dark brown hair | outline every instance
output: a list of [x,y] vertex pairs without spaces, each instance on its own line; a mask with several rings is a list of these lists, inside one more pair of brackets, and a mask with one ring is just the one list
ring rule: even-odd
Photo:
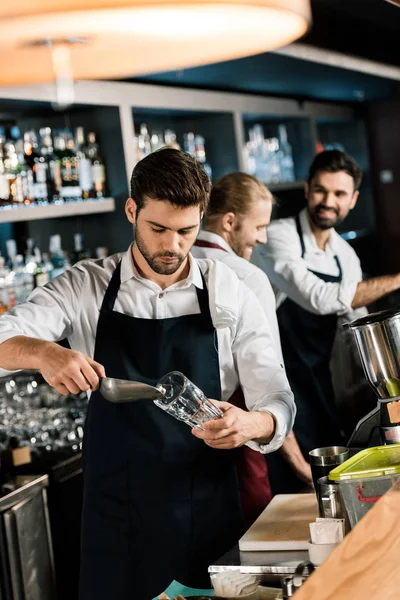
[[327,150],[316,155],[309,169],[308,180],[309,184],[318,171],[324,172],[335,173],[343,171],[350,175],[353,179],[354,183],[354,189],[357,190],[360,186],[362,179],[362,172],[357,163],[351,156],[342,151],[336,150]]
[[235,172],[224,176],[214,184],[211,191],[209,207],[206,215],[208,219],[231,212],[237,215],[243,216],[249,212],[252,202],[257,198],[261,198],[273,202],[273,196],[264,184],[254,177],[242,172]]
[[145,197],[156,200],[169,202],[175,206],[183,208],[187,207],[198,206],[201,212],[205,212],[208,207],[211,183],[202,165],[194,158],[181,150],[169,148],[164,148],[150,154],[136,164],[131,177],[131,197],[135,200],[137,207],[137,213],[145,206]]

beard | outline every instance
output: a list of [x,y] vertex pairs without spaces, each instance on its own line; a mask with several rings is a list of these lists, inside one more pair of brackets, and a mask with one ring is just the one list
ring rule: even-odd
[[253,248],[248,245],[243,237],[242,232],[242,223],[240,222],[236,224],[236,225],[231,235],[229,240],[229,244],[232,249],[236,255],[247,260],[250,260]]
[[[179,269],[184,261],[188,257],[180,254],[166,251],[159,252],[154,254],[151,254],[141,237],[137,225],[135,231],[135,239],[136,245],[150,267],[155,273],[162,275],[172,275]],[[174,258],[177,259],[169,264],[161,262],[159,258]]]
[[[316,206],[311,210],[309,208],[309,213],[311,221],[321,230],[326,230],[338,226],[344,219],[344,217],[339,216],[339,210],[335,209],[321,204]],[[336,215],[335,217],[325,217],[321,216],[322,209],[329,209],[335,211]]]

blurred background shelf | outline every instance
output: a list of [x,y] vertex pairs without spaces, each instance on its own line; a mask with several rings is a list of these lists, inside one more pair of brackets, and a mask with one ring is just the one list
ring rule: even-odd
[[108,213],[115,211],[115,201],[113,197],[94,200],[86,200],[49,204],[43,205],[35,204],[24,206],[10,206],[6,208],[0,208],[0,223],[12,223],[22,221],[29,221],[43,219],[69,217],[93,214]]
[[275,192],[289,190],[300,190],[304,189],[305,180],[295,180],[297,181],[290,182],[286,182],[267,184],[268,189],[272,192]]

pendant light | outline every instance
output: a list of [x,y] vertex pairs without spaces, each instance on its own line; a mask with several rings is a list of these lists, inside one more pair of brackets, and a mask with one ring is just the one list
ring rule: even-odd
[[261,53],[290,43],[305,33],[311,22],[310,0],[49,0],[1,0],[0,5],[0,52],[1,58],[0,85],[17,85],[58,80],[60,86],[73,79],[124,78],[168,70],[179,69]]

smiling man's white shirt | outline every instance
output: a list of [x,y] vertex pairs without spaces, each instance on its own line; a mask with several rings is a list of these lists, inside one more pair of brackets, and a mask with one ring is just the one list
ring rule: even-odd
[[[136,318],[159,319],[200,313],[196,290],[203,287],[202,272],[209,290],[210,299],[214,297],[216,306],[209,305],[217,335],[222,393],[222,399],[227,402],[239,384],[239,375],[248,410],[270,411],[276,421],[276,433],[269,444],[248,443],[249,446],[262,452],[271,452],[279,448],[293,425],[295,410],[294,400],[287,379],[276,355],[275,346],[266,317],[253,293],[239,281],[235,274],[227,267],[208,260],[197,260],[190,257],[190,271],[188,277],[162,290],[157,284],[140,276],[133,265],[130,246],[127,252],[113,255],[105,259],[82,261],[45,286],[36,288],[27,301],[0,316],[0,343],[20,334],[49,341],[57,341],[66,337],[73,349],[93,358],[96,332],[99,312],[108,284],[117,264],[121,260],[121,286],[115,303],[114,310]],[[9,374],[4,370],[0,369],[0,375]],[[216,289],[210,290],[210,281]],[[140,344],[140,339],[131,342]]]
[[[352,247],[333,229],[325,250],[321,250],[317,244],[309,223],[307,209],[303,209],[299,215],[305,248],[305,255],[302,259],[301,245],[294,217],[273,221],[268,228],[268,244],[256,246],[252,256],[252,262],[264,271],[270,280],[275,292],[278,309],[287,297],[314,314],[330,314],[345,315],[351,318],[354,313],[351,307],[358,283],[363,280],[360,261]],[[334,256],[338,257],[342,270],[342,282],[328,284],[309,271],[311,270],[333,276],[339,275],[339,269]],[[361,315],[358,309],[357,316]],[[361,310],[366,314],[366,309]]]

